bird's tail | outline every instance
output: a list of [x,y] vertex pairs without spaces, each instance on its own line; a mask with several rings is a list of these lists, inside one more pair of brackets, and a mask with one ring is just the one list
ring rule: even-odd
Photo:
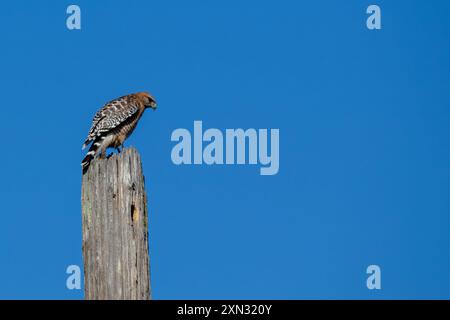
[[84,173],[86,172],[91,162],[95,157],[101,145],[101,143],[103,139],[103,137],[100,137],[93,142],[89,150],[83,160],[81,164],[83,172]]

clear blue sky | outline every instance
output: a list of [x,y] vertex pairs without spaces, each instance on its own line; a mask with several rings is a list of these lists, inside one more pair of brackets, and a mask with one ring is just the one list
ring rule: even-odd
[[[184,298],[363,298],[450,298],[450,32],[450,1],[323,1],[197,1],[75,1],[82,9],[82,31],[69,31],[66,27],[66,8],[72,1],[4,1],[0,6],[0,79],[3,128],[0,242],[0,298],[82,299],[82,291],[68,291],[65,286],[67,265],[82,265],[80,204],[82,144],[95,111],[110,99],[135,91],[148,90],[158,99],[159,110],[146,113],[127,145],[135,145],[142,155],[149,199],[152,291],[155,299]],[[205,128],[280,128],[280,172],[274,176],[261,176],[257,166],[175,166],[171,161],[171,132],[178,127],[192,130],[193,120],[202,120]],[[382,31],[369,31],[365,25],[367,6],[376,2],[382,8]],[[382,290],[377,292],[366,289],[366,267],[372,263],[382,266]]]

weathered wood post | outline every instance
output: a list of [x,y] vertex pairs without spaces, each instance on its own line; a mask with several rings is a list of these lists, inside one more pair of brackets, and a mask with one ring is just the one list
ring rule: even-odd
[[136,149],[130,148],[107,159],[97,159],[93,161],[82,179],[82,223],[84,271],[84,283],[85,299],[151,299],[148,242],[148,222],[147,199],[144,187],[144,179],[140,156]]

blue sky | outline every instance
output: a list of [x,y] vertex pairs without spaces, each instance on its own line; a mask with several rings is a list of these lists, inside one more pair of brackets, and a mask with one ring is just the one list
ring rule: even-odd
[[[154,299],[202,299],[231,298],[280,299],[329,298],[450,298],[450,93],[450,26],[448,1],[263,1],[75,1],[82,9],[82,30],[70,32],[66,27],[66,8],[72,1],[4,1],[0,8],[0,80],[4,137],[0,191],[0,298],[82,299],[82,291],[68,291],[65,286],[67,265],[82,265],[80,204],[82,144],[95,111],[110,99],[132,92],[149,90],[160,104],[157,112],[146,113],[127,145],[135,145],[142,155],[150,210],[150,243],[152,288]],[[171,160],[171,132],[177,128],[193,129],[193,120],[202,120],[204,128],[280,128],[280,172],[274,176],[260,176],[258,166],[175,166]],[[367,5],[376,3],[382,9],[382,31],[369,31],[365,26]],[[366,268],[375,263],[382,269],[382,291],[369,291],[366,287]]]

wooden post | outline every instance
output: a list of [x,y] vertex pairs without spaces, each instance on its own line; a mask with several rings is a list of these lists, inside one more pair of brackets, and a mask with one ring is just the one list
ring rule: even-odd
[[140,156],[136,149],[130,148],[107,159],[95,159],[91,164],[88,170],[82,177],[82,223],[84,271],[84,283],[85,299],[111,299],[142,300],[151,298],[148,244],[148,222],[147,199],[144,187],[144,179]]

